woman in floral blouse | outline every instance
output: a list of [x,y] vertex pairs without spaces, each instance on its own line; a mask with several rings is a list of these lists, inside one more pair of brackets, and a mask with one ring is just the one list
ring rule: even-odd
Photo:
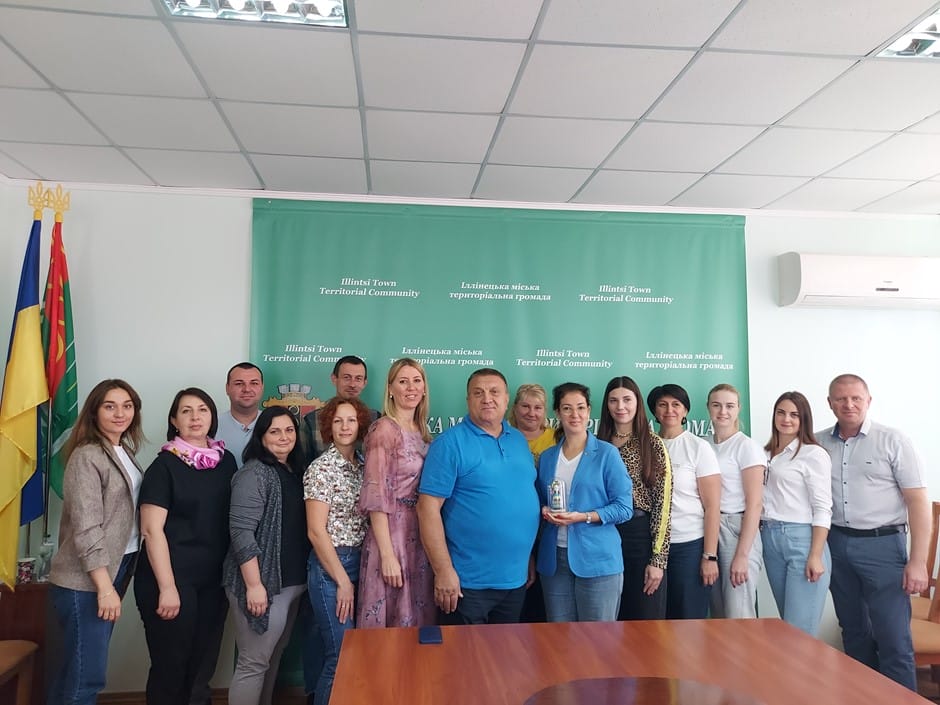
[[618,620],[664,619],[666,608],[666,582],[665,577],[670,545],[670,510],[672,494],[672,474],[669,459],[662,440],[652,431],[642,402],[643,398],[636,382],[628,376],[614,377],[606,387],[597,436],[617,447],[633,484],[634,515],[632,519],[619,525],[624,563],[624,584]]
[[313,548],[308,564],[308,591],[315,620],[323,643],[324,659],[314,692],[314,704],[326,705],[329,700],[344,632],[354,626],[356,585],[358,581],[361,549],[366,530],[366,519],[356,510],[362,484],[363,460],[355,449],[356,443],[363,437],[370,419],[370,410],[358,399],[333,398],[317,413],[322,439],[330,444],[327,450],[310,464],[304,476],[304,490],[308,535]]

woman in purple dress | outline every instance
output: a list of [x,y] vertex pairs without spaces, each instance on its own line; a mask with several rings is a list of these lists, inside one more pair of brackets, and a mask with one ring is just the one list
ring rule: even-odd
[[393,363],[388,373],[382,418],[373,423],[365,439],[365,471],[359,505],[360,511],[369,515],[370,527],[363,545],[359,589],[359,609],[357,623],[358,628],[428,625],[435,623],[436,609],[433,597],[433,573],[420,540],[416,510],[418,485],[430,438],[427,426],[429,405],[425,372],[419,362],[409,358],[403,358]]

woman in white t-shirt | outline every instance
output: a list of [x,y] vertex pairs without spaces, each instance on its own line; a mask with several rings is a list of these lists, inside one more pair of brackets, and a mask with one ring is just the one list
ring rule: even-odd
[[673,489],[671,513],[671,542],[667,575],[667,619],[698,619],[707,617],[710,591],[718,576],[717,560],[721,481],[717,458],[708,443],[685,429],[690,406],[689,394],[679,385],[667,384],[653,388],[647,398],[648,407],[660,425],[660,433],[670,458],[673,475]]
[[813,433],[813,419],[809,403],[802,393],[793,391],[782,394],[775,403],[771,438],[765,447],[769,457],[761,532],[765,569],[781,617],[787,622],[816,637],[824,607],[831,574],[831,559],[827,541],[832,513],[831,478],[831,458],[817,442]]
[[721,490],[718,550],[719,579],[711,595],[711,616],[730,618],[755,618],[757,583],[763,564],[759,526],[762,507],[763,478],[766,465],[766,454],[758,443],[741,432],[739,426],[740,394],[731,384],[719,384],[709,392],[707,405],[714,431],[707,439],[717,456],[721,473]]

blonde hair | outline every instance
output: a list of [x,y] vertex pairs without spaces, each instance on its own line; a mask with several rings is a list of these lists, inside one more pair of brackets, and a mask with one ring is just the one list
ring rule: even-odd
[[404,367],[412,367],[419,372],[425,386],[424,394],[414,412],[414,419],[425,442],[431,442],[431,436],[427,426],[429,411],[429,392],[425,370],[419,362],[412,358],[401,358],[392,363],[387,376],[383,406],[383,413],[394,421],[397,409],[390,391],[393,381]]
[[[733,385],[726,383],[721,383],[716,385],[708,392],[707,399],[707,405],[710,404],[711,396],[717,392],[724,391],[732,393],[736,396],[739,408],[740,410],[740,393]],[[737,416],[734,421],[734,428],[736,431],[740,430],[740,424],[739,419]]]
[[[515,410],[516,405],[520,403],[527,397],[536,397],[542,402],[543,407],[547,407],[547,395],[545,389],[539,384],[529,383],[531,384],[523,384],[518,387],[515,397],[507,415],[507,421],[512,427],[517,427],[517,420]],[[543,412],[543,418],[540,428],[545,429],[549,427],[546,415]]]

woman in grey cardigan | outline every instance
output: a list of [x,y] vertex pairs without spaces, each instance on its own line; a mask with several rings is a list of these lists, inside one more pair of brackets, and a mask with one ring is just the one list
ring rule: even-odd
[[229,705],[270,705],[281,655],[288,641],[300,601],[306,590],[306,558],[310,550],[306,534],[302,478],[302,452],[297,442],[298,426],[292,414],[284,407],[271,407],[261,412],[243,455],[246,464],[233,477],[230,511],[230,548],[223,567],[223,583],[233,612],[238,658],[229,690]]
[[114,624],[121,615],[121,601],[132,574],[139,546],[139,534],[136,517],[137,501],[142,475],[134,455],[143,441],[140,397],[128,383],[118,379],[108,379],[99,383],[89,394],[73,428],[65,449],[66,465],[63,482],[64,499],[59,528],[59,548],[52,560],[49,597],[62,640],[58,667],[54,668],[47,702],[51,705],[69,704],[94,705],[97,694],[105,685],[109,644]]

